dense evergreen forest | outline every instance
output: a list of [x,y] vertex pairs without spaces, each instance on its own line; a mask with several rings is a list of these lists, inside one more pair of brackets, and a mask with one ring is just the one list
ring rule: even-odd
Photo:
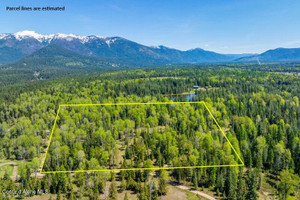
[[[300,199],[300,108],[299,104],[300,92],[299,65],[291,63],[259,66],[242,64],[166,67],[125,70],[42,81],[1,88],[0,118],[0,173],[0,190],[2,199],[27,198],[38,195],[42,199],[139,199],[143,200],[166,199],[174,190],[174,186],[183,185],[207,193],[217,199]],[[102,172],[80,173],[52,173],[44,175],[39,173],[59,105],[66,104],[108,103],[129,102],[156,102],[185,101],[192,93],[192,101],[204,101],[208,106],[245,164],[245,167],[226,167],[164,170],[127,170],[114,173]],[[128,108],[119,106],[87,108],[62,108],[45,163],[45,171],[52,170],[119,168],[163,166],[193,166],[210,164],[239,163],[227,141],[218,130],[202,105],[185,105],[167,106],[150,105]],[[1,165],[8,162],[17,163],[17,175],[13,176],[13,170]],[[45,191],[37,194],[22,192],[18,195],[6,192],[24,190],[29,191]],[[197,200],[203,197],[195,196]]]
[[[61,107],[58,122],[60,128],[54,129],[54,133],[43,170],[48,171],[73,171],[84,170],[109,169],[114,168],[118,169],[122,168],[133,169],[131,168],[175,167],[204,166],[219,165],[237,165],[232,154],[233,152],[229,143],[219,130],[202,102],[195,104],[182,103],[178,104],[163,102],[154,102],[155,104],[123,105],[111,106],[112,105],[96,106]],[[239,153],[238,141],[229,134],[235,147]],[[224,120],[228,123],[228,118]],[[223,119],[220,123],[224,124]]]

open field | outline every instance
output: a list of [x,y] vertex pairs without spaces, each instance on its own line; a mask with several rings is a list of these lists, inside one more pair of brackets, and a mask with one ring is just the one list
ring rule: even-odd
[[9,176],[11,176],[13,175],[13,172],[14,166],[12,165],[3,165],[5,166],[0,166],[0,178],[2,178],[6,172]]

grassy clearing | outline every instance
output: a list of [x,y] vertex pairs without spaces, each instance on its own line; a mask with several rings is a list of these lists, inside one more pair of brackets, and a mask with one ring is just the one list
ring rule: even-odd
[[200,197],[200,196],[193,193],[187,191],[186,193],[187,195],[187,200],[206,200],[206,198],[202,197]]
[[[276,177],[269,174],[263,173],[262,176],[261,188],[260,189],[258,192],[259,192],[259,199],[267,199],[265,200],[276,198],[274,199],[278,199],[277,193],[276,186],[277,185],[280,183],[278,179],[276,179]],[[292,200],[299,200],[300,198],[300,192],[299,192],[295,194],[290,196],[289,199]],[[295,195],[297,196],[294,196]]]
[[4,165],[6,166],[1,166],[0,169],[0,177],[1,179],[4,175],[6,171],[10,177],[11,175],[12,177],[13,171],[14,166],[12,165]]
[[168,190],[167,195],[161,197],[161,200],[176,200],[187,199],[187,195],[186,191],[181,190],[173,186],[168,186]]
[[10,162],[17,162],[17,160],[10,160],[4,159],[0,159],[0,164]]
[[23,199],[28,200],[47,200],[51,199],[55,200],[57,197],[57,195],[55,194],[41,194],[43,195],[38,195],[31,197],[26,197]]

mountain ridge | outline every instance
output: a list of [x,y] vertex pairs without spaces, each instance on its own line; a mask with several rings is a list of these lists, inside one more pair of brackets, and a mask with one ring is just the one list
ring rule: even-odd
[[278,47],[280,48],[271,49],[264,52],[260,54],[244,57],[242,57],[235,60],[238,62],[291,62],[300,61],[300,48],[288,48]]
[[148,46],[120,37],[105,37],[97,35],[83,36],[72,34],[58,33],[54,34],[44,35],[31,31],[21,31],[16,33],[10,33],[0,34],[0,64],[11,64],[23,59],[48,46],[55,45],[62,47],[67,51],[71,51],[81,56],[100,59],[128,66],[137,67],[137,66],[142,67],[158,65],[187,64],[220,63],[257,62],[289,62],[300,61],[300,48],[283,48],[271,49],[260,54],[249,54],[245,53],[241,54],[222,54],[200,48],[196,48],[184,51],[160,45],[155,47],[153,46]]
[[[5,64],[15,62],[31,54],[40,49],[49,45],[59,45],[67,49],[75,52],[81,55],[101,58],[118,60],[133,65],[147,66],[152,65],[184,64],[195,63],[227,62],[240,57],[239,54],[233,55],[220,54],[212,51],[207,51],[203,49],[199,48],[183,51],[163,46],[154,47],[148,46],[120,37],[106,37],[95,35],[85,36],[81,36],[73,34],[66,34],[60,33],[45,35],[40,34],[33,31],[23,31],[12,34],[7,33],[0,35],[0,63]],[[9,57],[6,55],[12,55]]]

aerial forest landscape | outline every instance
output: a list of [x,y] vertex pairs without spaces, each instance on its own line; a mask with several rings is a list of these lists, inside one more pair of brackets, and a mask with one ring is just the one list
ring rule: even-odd
[[[249,1],[240,2],[232,0],[225,2],[192,1],[184,3],[168,1],[136,2],[126,0],[107,2],[67,2],[65,12],[12,12],[0,13],[0,17],[10,19],[12,23],[0,31],[0,200],[120,200],[300,200],[300,51],[299,28],[289,24],[298,23],[300,16],[297,10],[300,4],[289,0],[285,2]],[[43,20],[49,24],[45,27],[38,23]]]
[[[247,68],[236,65],[230,66],[198,66],[166,67],[151,69],[135,69],[89,76],[64,78],[57,82],[47,81],[38,88],[33,87],[15,97],[10,95],[10,87],[3,88],[2,99],[6,99],[1,105],[1,163],[18,163],[17,174],[13,177],[13,172],[2,166],[1,188],[7,190],[22,188],[37,190],[48,190],[49,194],[40,195],[55,198],[57,193],[63,198],[95,198],[129,198],[143,199],[168,198],[168,191],[178,192],[176,187],[181,185],[211,194],[214,198],[256,199],[271,196],[297,199],[300,167],[299,112],[299,70],[298,66],[290,67],[288,72],[280,65],[273,66],[272,71],[266,71],[267,67],[258,66],[266,70],[257,70],[257,64]],[[124,102],[155,102],[186,101],[190,94],[194,94],[192,101],[205,101],[231,143],[242,157],[245,167],[227,167],[160,170],[139,170],[111,172],[69,173],[39,174],[39,169],[44,158],[50,134],[59,105],[64,103],[77,104]],[[91,107],[69,108],[61,112],[60,126],[55,131],[50,148],[49,158],[53,157],[53,167],[46,161],[45,171],[64,171],[72,169],[100,169],[106,164],[113,164],[118,159],[120,165],[117,169],[126,168],[162,166],[172,161],[173,166],[198,166],[212,164],[226,164],[226,162],[235,162],[233,151],[200,104],[197,110],[190,105],[174,105],[171,111],[165,106],[151,105],[145,106],[125,106],[95,108]],[[123,146],[124,151],[115,154],[125,158],[114,158],[115,151],[120,151],[116,145]],[[179,190],[178,194],[185,195],[184,191]],[[24,198],[34,194],[22,194]],[[188,198],[203,198],[196,195]],[[200,87],[194,89],[194,84]],[[102,139],[108,141],[101,143]]]

